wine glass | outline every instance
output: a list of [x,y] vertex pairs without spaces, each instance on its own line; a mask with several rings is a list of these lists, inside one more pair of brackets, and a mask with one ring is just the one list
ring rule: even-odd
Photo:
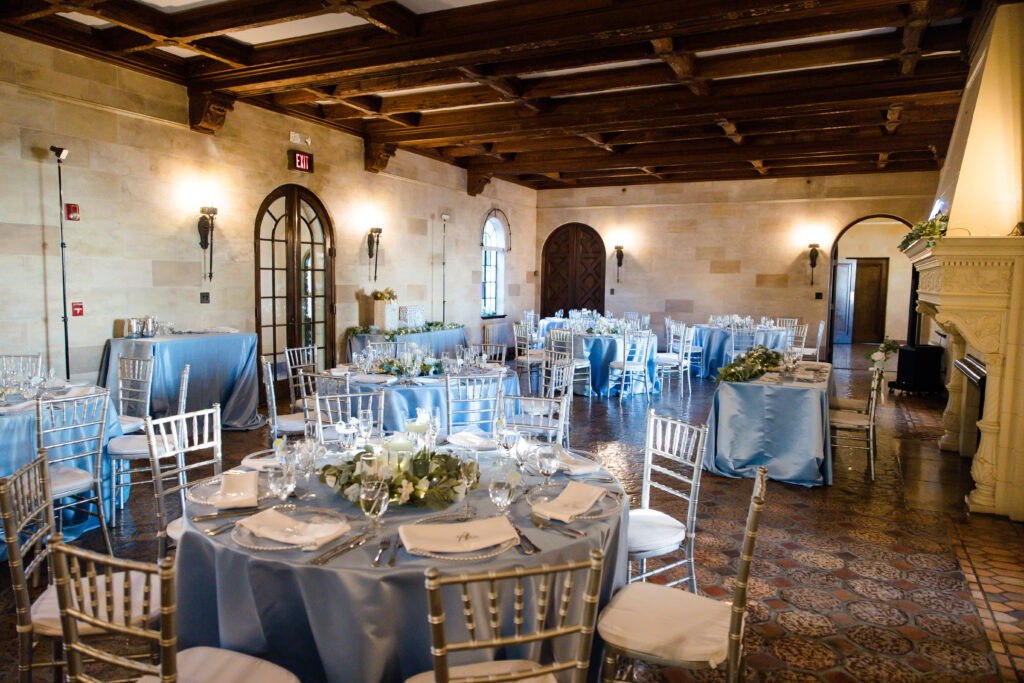
[[480,480],[480,469],[478,457],[475,451],[469,450],[461,455],[460,460],[460,474],[466,487],[463,509],[462,512],[464,517],[468,518],[474,516],[476,512],[475,508],[470,504],[470,492]]
[[381,526],[381,519],[388,507],[390,500],[390,492],[388,484],[384,479],[363,481],[360,488],[360,506],[364,514],[370,521],[370,534],[374,536],[378,534]]
[[557,473],[561,463],[559,456],[554,447],[538,448],[537,451],[536,461],[538,469],[545,478],[545,486],[550,486],[552,476]]
[[438,406],[433,406],[430,411],[430,426],[428,431],[430,446],[430,450],[433,451],[436,447],[437,441],[441,428],[440,410]]
[[513,458],[513,451],[517,446],[519,435],[517,431],[510,429],[501,429],[498,433],[498,437],[497,441],[503,456],[510,459]]
[[495,505],[501,514],[506,514],[515,494],[515,485],[509,481],[507,469],[503,468],[498,474],[491,479],[488,486],[488,491],[491,502]]
[[283,504],[294,491],[296,486],[296,477],[295,468],[290,466],[274,466],[268,470],[268,482],[270,491],[277,496]]
[[360,456],[360,478],[363,483],[370,481],[383,481],[382,455],[380,449],[376,449],[372,452],[364,453]]
[[369,440],[373,432],[373,412],[369,409],[361,409],[358,414],[359,426],[359,436],[364,442]]
[[298,443],[296,447],[296,463],[298,471],[302,475],[305,489],[302,499],[311,499],[316,497],[316,494],[311,491],[311,479],[316,470],[316,464],[318,457],[322,456],[323,446],[314,440],[308,439]]

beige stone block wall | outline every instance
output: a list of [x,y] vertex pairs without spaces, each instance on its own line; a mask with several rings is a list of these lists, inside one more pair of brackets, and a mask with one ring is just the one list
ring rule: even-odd
[[[705,322],[709,315],[796,316],[809,323],[809,341],[812,345],[818,322],[826,316],[830,267],[829,254],[834,239],[844,227],[864,216],[884,213],[899,216],[913,223],[928,215],[935,191],[938,173],[835,176],[810,179],[769,179],[545,191],[538,194],[536,269],[542,270],[541,249],[550,232],[568,222],[582,222],[599,231],[607,248],[606,307],[620,316],[625,310],[651,314],[652,326],[662,338],[664,316],[691,322]],[[822,249],[811,287],[808,244],[818,242]],[[612,246],[624,245],[625,258],[618,284]]]
[[[82,378],[93,378],[115,318],[153,314],[187,328],[223,325],[254,331],[253,231],[257,210],[264,197],[279,186],[293,182],[312,190],[328,208],[336,238],[337,335],[358,322],[358,295],[388,286],[397,290],[402,304],[424,305],[429,319],[441,319],[441,213],[448,213],[447,320],[466,323],[471,340],[481,338],[479,285],[474,285],[472,272],[480,270],[480,236],[484,217],[491,208],[501,208],[511,220],[513,248],[508,257],[506,309],[514,319],[535,301],[536,191],[495,180],[477,198],[466,195],[464,170],[400,151],[383,174],[365,173],[360,138],[239,103],[218,135],[207,136],[187,130],[187,97],[183,87],[0,33],[0,228],[0,353],[44,350],[51,365],[63,367],[56,161],[48,146],[61,145],[72,152],[63,166],[65,201],[81,205],[82,221],[66,223],[69,301],[84,301],[86,316],[70,320],[73,373]],[[196,225],[200,205],[217,205],[213,282],[204,282]],[[299,147],[315,153],[315,175],[287,171],[286,150]],[[377,282],[370,277],[365,241],[369,227],[383,228]],[[290,130],[312,136],[311,148],[289,143]],[[212,304],[199,305],[199,292],[210,291]]]

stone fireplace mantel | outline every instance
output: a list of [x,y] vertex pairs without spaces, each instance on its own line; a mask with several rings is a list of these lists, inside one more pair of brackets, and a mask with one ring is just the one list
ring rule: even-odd
[[[964,358],[967,344],[981,354],[988,371],[983,417],[978,423],[981,438],[971,469],[976,488],[966,497],[970,510],[1006,515],[1015,520],[1024,520],[1024,349],[1024,318],[1024,237],[950,237],[929,248],[923,239],[911,245],[906,252],[919,276],[917,310],[932,317],[951,338],[953,359]],[[945,432],[939,445],[944,449],[957,450],[963,375],[952,373],[949,388],[949,401],[943,417]]]

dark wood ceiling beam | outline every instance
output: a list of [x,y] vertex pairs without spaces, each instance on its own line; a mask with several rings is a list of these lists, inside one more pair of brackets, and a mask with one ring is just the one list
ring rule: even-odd
[[346,119],[354,117],[378,119],[405,128],[411,128],[417,126],[421,117],[417,114],[393,114],[381,111],[381,98],[372,95],[345,98],[337,100],[333,104],[322,105],[321,110],[326,119]]
[[896,132],[901,124],[901,116],[905,106],[901,103],[894,103],[887,107],[883,129],[886,133],[891,134]]
[[929,23],[930,7],[930,0],[915,0],[909,3],[907,21],[901,31],[902,48],[900,53],[899,74],[908,76],[913,74],[921,54],[920,44],[924,33]]
[[10,0],[0,12],[0,21],[16,23],[22,23],[49,16],[64,11],[59,5],[41,0]]
[[303,88],[305,89],[292,90],[279,93],[272,95],[273,101],[280,106],[288,106],[297,104],[310,103],[321,101],[330,101],[334,99],[333,94],[325,91],[312,88]]
[[680,51],[675,48],[673,37],[652,39],[651,43],[655,54],[669,66],[675,75],[677,81],[688,88],[697,96],[707,96],[710,92],[707,80],[697,76],[696,60],[693,53]]
[[722,129],[726,137],[736,144],[742,144],[743,140],[743,135],[739,133],[736,124],[728,118],[720,118],[715,121],[715,124]]
[[378,28],[399,37],[415,37],[418,32],[419,19],[417,15],[398,3],[390,0],[325,0],[329,5],[364,20]]
[[336,12],[337,10],[319,0],[289,0],[285,2],[278,0],[228,0],[172,13],[170,37],[190,40],[221,35],[226,33],[262,27]]
[[513,102],[537,113],[548,111],[554,107],[549,100],[536,100],[523,97],[522,92],[522,85],[518,78],[512,77],[489,76],[483,69],[473,66],[464,66],[457,69],[468,81],[476,83],[492,90],[499,94],[504,101]]
[[751,159],[749,162],[759,174],[763,176],[768,174],[768,170],[765,166],[763,160],[759,159]]

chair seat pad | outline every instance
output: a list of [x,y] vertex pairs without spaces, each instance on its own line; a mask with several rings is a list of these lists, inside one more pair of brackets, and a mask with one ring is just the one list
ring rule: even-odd
[[[34,628],[41,635],[61,637],[62,633],[57,593],[55,585],[51,585],[31,604],[30,613]],[[150,602],[147,614],[142,614],[144,584],[148,576],[140,572],[129,571],[131,590],[131,624],[137,625],[159,616],[160,606],[160,584],[158,575],[149,575],[150,583]],[[119,597],[123,591],[125,572],[113,573],[113,595],[118,596],[114,601],[114,617],[119,622],[123,621],[123,604]],[[81,635],[89,635],[99,633],[101,629],[78,621],[78,630]],[[102,602],[106,586],[106,577],[101,574],[97,578],[97,594]],[[89,591],[88,579],[82,578],[85,593]],[[78,602],[74,597],[75,591],[72,590],[72,599]],[[92,614],[91,608],[88,613]]]
[[869,418],[866,414],[844,410],[830,410],[829,413],[830,426],[840,428],[844,427],[855,428],[868,428],[869,424]]
[[[450,667],[449,672],[450,679],[469,677],[481,677],[533,670],[539,668],[538,664],[525,660],[500,660]],[[407,679],[405,683],[431,683],[435,680],[433,671],[426,671]],[[557,683],[557,679],[551,673],[537,677],[520,679],[522,683]]]
[[682,362],[677,354],[673,353],[656,353],[654,357],[655,362],[659,364],[676,365]]
[[868,401],[864,399],[848,398],[829,396],[829,408],[833,410],[851,411],[858,412],[866,412],[868,408]]
[[818,349],[814,347],[802,347],[799,351],[804,355],[817,355]]
[[[194,647],[178,652],[177,657],[178,680],[184,683],[299,683],[299,679],[285,669],[273,663],[245,654],[229,650],[209,647]],[[155,676],[143,676],[136,683],[159,683],[159,678]]]
[[52,495],[55,499],[90,490],[93,486],[93,477],[92,473],[84,469],[66,465],[49,465]]
[[143,430],[145,426],[145,419],[139,417],[122,415],[118,417],[123,434],[127,434]]
[[176,542],[180,540],[184,530],[184,517],[179,517],[169,522],[166,528],[167,537]]
[[591,364],[589,359],[583,358],[574,358],[573,363],[575,368],[590,368]]
[[610,363],[610,367],[621,370],[623,369],[631,371],[646,371],[646,364],[638,361],[614,361]]
[[[145,459],[149,457],[149,451],[148,440],[145,435],[129,435],[116,437],[109,440],[107,446],[107,452],[112,457],[126,459]],[[157,443],[158,452],[164,450],[164,445]]]
[[543,359],[539,357],[529,356],[518,356],[515,360],[516,364],[529,364],[542,363]]
[[643,508],[629,510],[628,541],[628,553],[640,553],[649,552],[660,548],[677,547],[682,543],[686,536],[686,529],[685,524],[666,514],[656,510]]
[[598,622],[598,631],[605,642],[623,649],[677,662],[700,662],[715,667],[727,658],[731,602],[716,600],[679,589],[646,582],[635,582],[627,585],[619,591],[601,613]]
[[291,434],[298,433],[303,433],[305,430],[305,418],[303,413],[299,412],[286,415],[278,416],[277,420],[278,424],[278,431]]

